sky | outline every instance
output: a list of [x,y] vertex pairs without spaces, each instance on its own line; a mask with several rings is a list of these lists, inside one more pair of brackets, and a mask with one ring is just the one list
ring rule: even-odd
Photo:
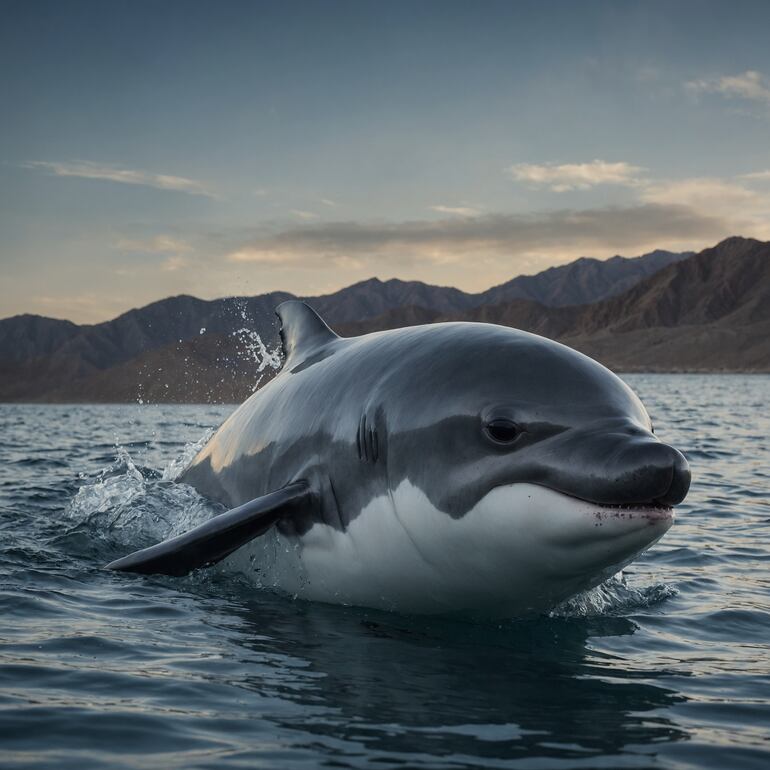
[[413,279],[475,291],[582,256],[637,255],[655,249],[701,249],[731,235],[770,239],[770,2],[618,2],[417,1],[148,2],[0,1],[0,318],[26,312],[91,324],[170,295],[185,293],[205,298],[285,290],[301,295],[327,293],[368,277]]

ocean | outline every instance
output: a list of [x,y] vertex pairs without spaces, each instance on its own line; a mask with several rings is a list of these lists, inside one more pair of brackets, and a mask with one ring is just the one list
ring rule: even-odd
[[177,405],[0,405],[0,767],[9,768],[559,768],[770,768],[770,377],[729,375],[634,375],[625,377],[646,403],[660,437],[686,453],[693,472],[692,489],[668,535],[622,574],[542,617],[488,624],[416,617],[301,601],[258,588],[222,566],[184,578],[144,577],[103,571],[102,564],[221,510],[173,479],[233,407]]

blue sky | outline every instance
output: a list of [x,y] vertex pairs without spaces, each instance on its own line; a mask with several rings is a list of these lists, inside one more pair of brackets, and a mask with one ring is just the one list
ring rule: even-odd
[[476,290],[583,255],[639,254],[654,248],[701,248],[733,233],[770,239],[770,8],[767,2],[216,2],[3,2],[0,32],[0,233],[0,318],[25,311],[93,323],[170,294],[191,293],[205,298],[283,289],[301,294],[326,292],[368,277],[415,279]]

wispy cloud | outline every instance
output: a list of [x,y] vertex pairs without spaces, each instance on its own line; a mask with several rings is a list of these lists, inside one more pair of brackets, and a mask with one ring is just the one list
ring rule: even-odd
[[148,239],[122,239],[115,243],[115,248],[128,252],[155,254],[178,254],[187,253],[192,251],[192,246],[187,242],[181,239],[166,235],[159,235]]
[[[174,272],[190,265],[194,249],[187,241],[167,235],[158,235],[147,239],[122,239],[114,244],[115,248],[128,253],[149,254],[167,257],[157,265],[163,272]],[[132,273],[131,268],[120,268],[117,273],[127,275]]]
[[750,184],[770,181],[770,170],[762,170],[727,178],[709,177],[695,177],[676,179],[654,178],[642,167],[623,162],[609,163],[598,159],[588,163],[548,164],[518,164],[508,169],[515,179],[548,188],[556,192],[588,188],[601,184],[623,185],[631,188],[633,197],[640,206],[652,205],[671,210],[678,207],[710,221],[722,221],[723,227],[722,236],[739,232],[759,238],[770,237],[770,223],[766,215],[770,208],[770,193],[762,191],[761,186]]
[[456,206],[434,205],[429,207],[430,210],[440,213],[457,216],[469,217],[478,216],[483,212],[478,208],[467,206]]
[[310,221],[319,219],[321,217],[317,213],[305,210],[291,209],[290,213],[296,217],[303,220]]
[[742,183],[741,179],[770,179],[770,174],[764,175],[765,171],[730,179],[704,177],[657,181],[646,186],[640,193],[640,201],[651,204],[665,206],[676,204],[686,206],[706,217],[716,217],[722,219],[730,229],[725,235],[738,233],[758,238],[770,238],[770,223],[766,214],[770,209],[770,193],[765,190],[754,188]]
[[339,207],[340,205],[339,203],[331,199],[327,198],[321,198],[320,203],[328,207],[335,208]]
[[639,177],[646,169],[624,162],[612,162],[596,159],[589,162],[561,164],[550,163],[540,164],[520,163],[509,167],[507,171],[515,180],[539,186],[545,186],[556,192],[565,192],[575,190],[584,190],[599,185],[612,185],[635,186],[639,184]]
[[145,171],[119,168],[111,165],[103,165],[88,161],[70,162],[27,161],[21,164],[24,168],[42,171],[53,176],[64,177],[72,177],[134,185],[209,197],[217,196],[201,182],[189,178],[164,174],[156,174]]
[[721,237],[728,227],[717,215],[704,215],[681,204],[643,203],[635,206],[579,210],[569,209],[525,215],[491,214],[487,215],[385,223],[339,222],[299,226],[243,243],[226,255],[227,261],[286,267],[329,267],[347,264],[379,266],[383,260],[392,266],[438,265],[459,264],[471,256],[508,262],[517,255],[537,253],[563,257],[585,254],[631,252],[665,243],[670,245]]
[[728,98],[734,98],[763,103],[770,105],[770,78],[757,71],[748,70],[740,74],[688,81],[684,86],[689,90],[696,93],[704,92],[709,93],[716,93]]
[[690,206],[700,211],[706,210],[713,211],[732,209],[736,206],[748,204],[755,201],[757,194],[742,185],[732,181],[716,178],[701,177],[677,180],[661,181],[650,184],[643,190],[640,197],[644,202],[666,205],[680,204]]
[[279,265],[285,263],[292,258],[285,250],[275,249],[270,249],[266,242],[261,245],[245,245],[227,254],[227,261],[237,263],[255,263],[267,265]]
[[765,170],[761,171],[743,174],[739,176],[740,179],[764,181],[770,181],[770,170]]
[[115,295],[105,291],[93,291],[74,294],[37,295],[32,294],[24,299],[36,312],[46,315],[50,314],[58,318],[75,318],[80,323],[97,323],[116,316],[126,310],[126,297],[122,294]]
[[172,255],[162,262],[161,269],[167,272],[174,272],[190,265],[190,261],[179,255]]

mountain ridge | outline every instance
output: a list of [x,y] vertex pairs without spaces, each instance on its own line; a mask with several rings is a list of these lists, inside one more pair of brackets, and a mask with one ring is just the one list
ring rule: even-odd
[[[446,320],[472,320],[504,324],[552,337],[582,350],[614,368],[656,370],[699,369],[770,370],[770,351],[766,351],[757,330],[770,320],[767,309],[770,305],[770,244],[736,237],[693,255],[657,251],[641,257],[636,281],[619,294],[607,290],[609,285],[626,285],[629,258],[613,258],[604,262],[585,258],[534,276],[521,276],[477,295],[414,281],[368,279],[329,295],[305,298],[336,330],[348,335],[397,326]],[[18,316],[32,332],[26,337],[14,328],[13,318],[0,321],[0,401],[134,401],[141,390],[149,400],[193,401],[240,400],[252,389],[257,365],[253,353],[255,334],[269,347],[278,343],[274,306],[294,296],[287,292],[273,292],[259,296],[203,300],[187,295],[177,295],[125,313],[106,323],[82,326],[38,316]],[[533,279],[548,273],[538,289],[555,302],[592,292],[604,298],[587,303],[546,305],[529,297],[521,297],[521,279]],[[582,276],[578,295],[558,288],[576,271]],[[709,349],[708,332],[730,350]],[[597,265],[605,265],[602,279],[590,284]],[[687,347],[686,336],[701,342]]]
[[529,300],[518,300],[480,307],[459,315],[420,312],[415,308],[343,327],[345,334],[358,334],[407,324],[414,316],[423,323],[459,320],[487,322],[510,326],[556,339],[600,360],[612,368],[628,371],[770,371],[770,243],[735,237],[666,267],[642,280],[622,295],[586,305],[549,308]]
[[[246,316],[261,315],[285,299],[300,298],[310,302],[334,324],[373,317],[398,306],[419,305],[451,312],[507,298],[528,297],[534,290],[521,288],[521,284],[538,285],[537,293],[552,297],[555,305],[569,304],[554,283],[560,282],[563,275],[574,275],[576,264],[589,265],[594,272],[597,265],[606,265],[612,276],[602,280],[600,292],[604,294],[615,285],[623,286],[628,274],[645,275],[662,260],[675,261],[688,256],[689,252],[678,253],[658,250],[638,257],[613,257],[604,262],[587,257],[531,275],[520,276],[480,293],[468,293],[454,287],[438,286],[417,281],[365,279],[327,295],[302,296],[283,291],[276,291],[254,296],[237,296],[205,300],[186,294],[174,295],[122,313],[112,319],[95,324],[76,325],[70,321],[29,314],[22,314],[0,320],[0,360],[16,361],[51,352],[47,348],[31,351],[30,340],[23,345],[16,329],[12,346],[6,327],[24,320],[35,319],[38,326],[45,325],[51,335],[74,337],[71,329],[78,329],[88,337],[105,330],[108,338],[100,343],[108,346],[109,338],[122,334],[127,335],[125,355],[129,357],[143,347],[154,346],[160,339],[148,331],[154,326],[169,330],[163,340],[170,341],[172,327],[178,339],[192,338],[199,328],[220,328],[225,320],[232,319],[233,307]],[[579,290],[579,297],[594,301],[591,287],[585,286]],[[194,315],[186,326],[181,321],[194,307]],[[120,356],[106,359],[107,364],[119,362]],[[88,343],[83,343],[82,352],[87,354]],[[619,276],[617,265],[623,266]],[[102,354],[109,354],[103,347]]]

